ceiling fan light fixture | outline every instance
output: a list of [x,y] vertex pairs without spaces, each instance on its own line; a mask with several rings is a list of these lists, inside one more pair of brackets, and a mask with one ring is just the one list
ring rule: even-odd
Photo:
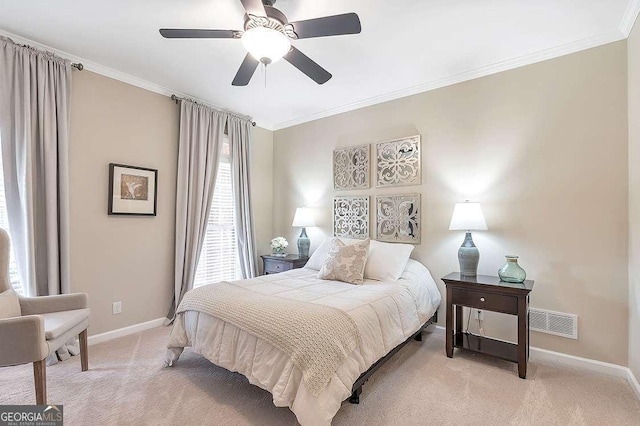
[[255,27],[246,30],[242,36],[241,41],[246,50],[257,60],[263,63],[268,64],[276,62],[289,52],[291,45],[289,38],[282,32],[271,28],[261,27]]

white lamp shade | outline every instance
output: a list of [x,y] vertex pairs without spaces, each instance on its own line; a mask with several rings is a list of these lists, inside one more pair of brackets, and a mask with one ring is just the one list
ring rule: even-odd
[[245,48],[256,60],[260,61],[264,58],[268,58],[272,64],[276,62],[289,52],[291,45],[289,38],[281,32],[270,28],[262,27],[255,27],[245,31],[241,39],[242,43]]
[[474,230],[488,230],[486,223],[480,204],[471,202],[465,202],[463,203],[457,203],[454,208],[454,210],[450,224],[449,230],[463,230],[467,231]]
[[314,227],[316,226],[314,218],[311,209],[303,207],[301,208],[297,208],[292,225],[294,227]]

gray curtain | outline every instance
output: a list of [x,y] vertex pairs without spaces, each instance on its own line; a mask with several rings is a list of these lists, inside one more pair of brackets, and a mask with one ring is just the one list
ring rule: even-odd
[[167,316],[169,324],[175,315],[175,310],[185,293],[192,289],[199,257],[204,241],[208,216],[213,196],[226,119],[226,114],[188,100],[182,100],[181,105],[177,181],[175,247],[175,286],[174,299]]
[[256,276],[255,253],[255,239],[251,201],[250,168],[250,150],[252,130],[252,123],[248,120],[230,116],[227,122],[228,133],[231,155],[232,184],[235,204],[235,225],[240,267],[243,278],[252,278]]
[[30,296],[70,293],[69,266],[68,144],[69,132],[69,109],[71,78],[71,63],[52,54],[16,44],[4,37],[0,37],[0,136],[2,143],[2,159],[10,232],[15,256],[25,293]]

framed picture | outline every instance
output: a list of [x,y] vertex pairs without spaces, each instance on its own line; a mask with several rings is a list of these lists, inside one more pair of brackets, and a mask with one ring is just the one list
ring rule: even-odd
[[409,137],[382,142],[376,144],[376,166],[375,177],[376,187],[400,186],[409,185],[421,185],[421,139],[420,135],[416,135]]
[[111,163],[109,165],[109,180],[108,215],[133,215],[156,216],[157,202],[157,177],[158,171],[154,169]]
[[397,242],[419,244],[421,235],[421,199],[420,194],[376,196],[376,222],[375,239],[380,241],[391,242]]
[[334,189],[339,190],[368,189],[370,186],[370,145],[362,145],[354,147],[337,149],[333,151],[333,163]]
[[334,197],[333,232],[333,236],[354,238],[361,239],[365,239],[369,237],[369,196],[355,196],[351,197],[345,196]]

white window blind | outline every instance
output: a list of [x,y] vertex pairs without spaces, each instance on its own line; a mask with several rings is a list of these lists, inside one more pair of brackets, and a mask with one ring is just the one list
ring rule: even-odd
[[194,283],[194,287],[217,282],[239,279],[240,276],[234,219],[235,210],[232,189],[230,152],[228,140],[226,136],[223,141],[223,145],[219,164],[211,209],[208,219],[205,239],[198,264]]
[[[0,153],[0,227],[9,232],[9,225],[7,209],[4,186],[4,179],[1,155],[1,150]],[[23,295],[23,289],[19,277],[19,275],[12,248],[10,248],[9,278],[12,285],[16,292]]]

